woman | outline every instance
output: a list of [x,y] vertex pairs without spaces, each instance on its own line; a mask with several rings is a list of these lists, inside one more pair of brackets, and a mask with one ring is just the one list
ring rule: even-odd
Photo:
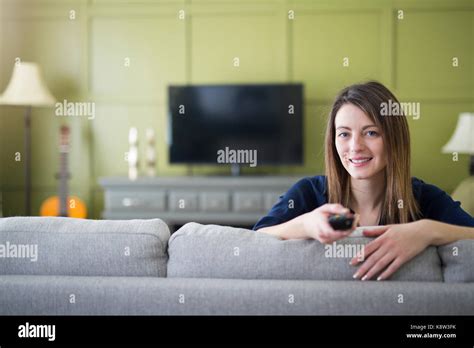
[[332,230],[327,218],[333,214],[343,214],[358,213],[361,226],[381,225],[377,228],[363,231],[365,236],[376,238],[364,247],[363,260],[356,256],[351,261],[351,265],[362,264],[354,274],[354,278],[366,280],[378,275],[377,280],[388,279],[398,268],[431,245],[442,245],[462,239],[474,239],[474,218],[464,211],[448,194],[436,187],[410,176],[410,138],[407,120],[403,115],[381,115],[381,109],[392,103],[399,103],[395,96],[384,86],[376,81],[348,86],[337,96],[328,120],[325,143],[325,175],[305,178],[296,183],[279,201],[268,214],[257,222],[253,229],[287,239],[313,238],[323,243],[331,243],[352,233],[354,228],[345,232]]

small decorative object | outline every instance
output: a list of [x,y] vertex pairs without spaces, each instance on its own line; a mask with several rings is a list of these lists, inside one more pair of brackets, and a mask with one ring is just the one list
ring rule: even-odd
[[133,127],[129,129],[129,145],[128,160],[129,168],[128,175],[130,180],[136,180],[138,176],[138,132],[137,128]]
[[146,131],[146,151],[145,149],[146,174],[151,177],[156,175],[156,160],[155,137],[155,133],[153,129],[149,127]]

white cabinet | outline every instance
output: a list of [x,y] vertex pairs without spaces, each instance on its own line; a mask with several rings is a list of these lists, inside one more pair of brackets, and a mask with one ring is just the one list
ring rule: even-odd
[[212,177],[183,176],[181,177],[171,177],[139,178],[135,181],[131,181],[124,177],[109,177],[100,179],[100,185],[104,188],[105,196],[105,209],[102,217],[108,219],[160,218],[170,225],[181,225],[191,221],[195,222],[244,226],[250,227],[254,225],[260,217],[264,216],[278,200],[300,177],[272,176]]

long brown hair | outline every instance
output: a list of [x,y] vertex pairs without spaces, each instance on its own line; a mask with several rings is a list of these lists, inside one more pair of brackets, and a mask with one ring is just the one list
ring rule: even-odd
[[325,138],[325,172],[327,180],[328,203],[339,203],[347,207],[350,205],[351,183],[350,176],[341,162],[336,149],[335,140],[335,117],[340,108],[345,104],[349,103],[359,107],[381,130],[388,162],[385,168],[386,189],[382,205],[381,221],[385,224],[405,223],[419,219],[420,213],[419,207],[413,195],[412,182],[410,170],[410,137],[408,123],[402,112],[397,116],[392,115],[386,116],[381,115],[382,105],[400,104],[396,97],[381,83],[374,81],[370,81],[366,83],[352,85],[343,89],[335,99],[328,120]]

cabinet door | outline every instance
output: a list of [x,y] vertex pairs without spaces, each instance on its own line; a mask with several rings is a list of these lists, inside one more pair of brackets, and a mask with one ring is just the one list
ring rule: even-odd
[[160,191],[159,192],[153,191],[115,191],[113,192],[106,192],[106,206],[108,210],[113,209],[142,210],[163,211],[166,209],[165,200],[165,193]]
[[233,203],[234,211],[239,212],[259,212],[263,211],[262,198],[262,192],[236,192],[233,196]]
[[225,212],[229,211],[230,200],[229,199],[229,192],[203,192],[200,194],[199,201],[200,209],[205,212]]
[[182,191],[174,191],[169,193],[169,207],[170,211],[176,211],[174,212],[185,211],[189,212],[192,211],[198,211],[198,196],[197,192]]

